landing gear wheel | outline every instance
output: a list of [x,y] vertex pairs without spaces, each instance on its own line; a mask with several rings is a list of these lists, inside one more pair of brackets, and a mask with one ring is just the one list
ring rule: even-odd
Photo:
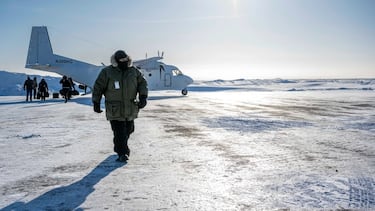
[[181,95],[187,95],[188,94],[188,90],[187,89],[183,89],[181,93],[183,94]]

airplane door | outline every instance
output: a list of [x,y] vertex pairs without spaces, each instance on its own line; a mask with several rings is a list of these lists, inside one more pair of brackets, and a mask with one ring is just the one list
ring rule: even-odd
[[166,73],[164,76],[164,86],[167,87],[171,87],[172,83],[172,75],[170,73]]

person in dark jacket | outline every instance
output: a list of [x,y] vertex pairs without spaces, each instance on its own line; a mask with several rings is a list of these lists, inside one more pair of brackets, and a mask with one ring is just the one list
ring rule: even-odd
[[137,118],[139,110],[145,107],[147,103],[147,99],[148,91],[147,82],[140,71],[136,67],[132,66],[130,57],[123,51],[119,49],[111,58],[111,65],[102,69],[95,82],[93,89],[92,100],[94,107],[94,111],[98,113],[102,112],[100,105],[102,95],[105,96],[106,117],[110,122],[113,133],[114,150],[118,156],[117,162],[126,162],[128,159],[130,154],[130,150],[128,146],[128,140],[130,135],[134,130],[134,119]]
[[36,99],[37,97],[37,90],[38,86],[37,79],[35,76],[33,79],[33,98]]
[[67,76],[64,75],[62,79],[60,80],[60,84],[62,84],[62,90],[61,88],[60,93],[65,99],[65,103],[70,99],[72,86],[70,81],[68,80]]
[[73,90],[74,91],[76,91],[74,82],[73,81],[71,77],[68,78],[68,79],[70,83]]
[[32,100],[32,92],[34,83],[33,80],[31,80],[29,76],[28,76],[24,83],[24,90],[26,90],[26,100],[27,102],[29,98],[31,102]]
[[48,85],[45,80],[46,79],[42,79],[40,83],[39,84],[38,90],[40,94],[41,101],[45,101],[46,97],[48,93]]

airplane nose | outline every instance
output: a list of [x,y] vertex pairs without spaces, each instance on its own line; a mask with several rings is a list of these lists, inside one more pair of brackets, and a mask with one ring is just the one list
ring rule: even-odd
[[188,76],[185,75],[185,80],[187,84],[188,85],[193,83],[194,82],[192,78]]

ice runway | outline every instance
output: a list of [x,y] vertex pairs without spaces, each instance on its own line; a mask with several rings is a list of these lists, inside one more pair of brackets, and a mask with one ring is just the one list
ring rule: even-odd
[[177,91],[152,91],[147,106],[136,121],[136,130],[130,139],[131,157],[128,164],[120,167],[113,165],[112,136],[109,125],[103,114],[97,114],[92,111],[89,96],[76,98],[66,104],[61,100],[49,100],[45,103],[22,103],[23,97],[0,97],[0,146],[0,189],[1,195],[0,208],[32,209],[104,209],[145,210],[193,210],[312,209],[375,209],[375,95],[372,90],[358,89],[330,89],[304,90],[278,88],[271,91],[265,86],[255,88],[247,86],[235,87],[213,86],[193,86],[187,97],[179,96]]

